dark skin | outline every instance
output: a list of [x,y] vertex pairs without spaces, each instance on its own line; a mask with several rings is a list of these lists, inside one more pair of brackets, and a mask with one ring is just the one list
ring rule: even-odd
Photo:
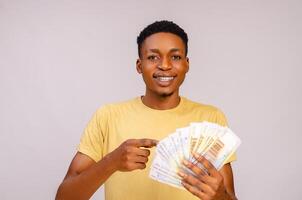
[[67,173],[57,192],[56,200],[88,200],[96,191],[113,173],[117,171],[121,171],[125,172],[139,169],[141,170],[145,168],[148,161],[148,157],[151,151],[145,148],[151,148],[157,144],[157,140],[147,139],[129,139],[124,142],[116,149],[107,155],[102,159],[98,162],[96,162],[86,155],[79,152],[76,154],[71,163]]
[[[142,45],[140,52],[140,58],[136,61],[136,66],[138,73],[142,74],[146,87],[145,95],[142,98],[143,103],[147,106],[154,109],[162,110],[174,108],[178,105],[180,100],[179,89],[185,78],[185,76],[189,69],[189,59],[186,57],[185,46],[180,37],[170,33],[156,33],[146,38]],[[158,141],[151,139],[129,139],[121,144],[118,148],[107,154],[101,161],[96,162],[86,155],[79,152],[74,156],[67,173],[57,192],[56,200],[64,199],[81,200],[89,199],[95,192],[111,175],[117,171],[131,171],[145,168],[150,154],[149,148],[155,147]],[[205,159],[198,158],[199,162],[209,167],[210,175],[202,175],[199,169],[185,162],[187,167],[198,174],[198,179],[180,172],[183,178],[183,184],[186,189],[193,194],[204,200],[224,200],[235,199],[232,169],[230,164],[225,164],[219,172],[208,163]],[[203,191],[202,193],[197,191]]]
[[[141,50],[141,57],[137,62],[137,72],[142,73],[146,86],[146,94],[143,99],[144,104],[155,109],[170,109],[178,105],[179,101],[179,88],[184,80],[185,76],[189,69],[189,59],[186,57],[185,46],[181,39],[176,35],[169,33],[158,33],[152,35],[145,40],[143,47]],[[232,168],[230,164],[225,164],[219,172],[205,158],[202,159],[198,158],[198,161],[210,170],[210,175],[200,174],[202,170],[195,165],[185,162],[187,167],[197,174],[199,174],[198,179],[190,175],[185,174],[181,172],[184,187],[194,195],[204,200],[231,200],[236,199],[234,189]],[[162,83],[158,80],[158,76],[163,76],[174,77],[172,81]]]
[[188,168],[192,170],[196,175],[196,177],[186,174],[180,170],[178,174],[183,178],[182,183],[184,187],[194,195],[198,197],[203,200],[235,200],[237,199],[234,192],[233,179],[232,170],[230,164],[226,164],[220,171],[217,171],[215,167],[205,158],[202,156],[194,155],[198,162],[204,166],[208,173],[206,173],[200,168],[196,165],[187,161],[183,161],[183,164]]
[[[185,76],[189,69],[189,60],[186,56],[184,45],[181,39],[176,35],[168,33],[157,33],[148,37],[144,42],[141,49],[141,55],[137,62],[137,71],[142,75],[146,85],[146,90],[145,95],[143,98],[143,103],[149,107],[155,109],[164,110],[173,108],[177,106],[180,100],[179,93],[179,88],[184,80]],[[173,80],[167,81],[161,81],[159,77],[166,77],[173,78]]]

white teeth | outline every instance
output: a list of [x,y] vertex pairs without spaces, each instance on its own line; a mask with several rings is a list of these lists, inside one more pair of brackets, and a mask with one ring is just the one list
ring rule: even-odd
[[170,81],[174,79],[174,77],[158,77],[159,81]]

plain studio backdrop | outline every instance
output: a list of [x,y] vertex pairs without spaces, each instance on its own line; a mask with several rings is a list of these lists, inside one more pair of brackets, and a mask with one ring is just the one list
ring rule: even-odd
[[[301,181],[302,125],[302,91],[301,87],[302,63],[302,2],[298,0],[271,1],[263,0],[159,1],[99,1],[61,0],[56,1],[30,0],[0,0],[0,7],[0,155],[0,200],[17,200],[22,199],[35,200],[54,199],[56,191],[65,174],[71,160],[75,153],[83,130],[96,109],[106,103],[123,101],[144,94],[144,82],[135,69],[137,54],[136,37],[145,26],[154,21],[164,19],[173,20],[185,29],[189,36],[189,45],[190,69],[185,82],[181,89],[181,94],[193,100],[217,106],[226,114],[230,126],[243,141],[237,153],[239,158],[233,164],[237,196],[243,200],[282,200],[286,199],[297,200],[302,199]],[[102,187],[92,199],[103,200],[103,192]]]

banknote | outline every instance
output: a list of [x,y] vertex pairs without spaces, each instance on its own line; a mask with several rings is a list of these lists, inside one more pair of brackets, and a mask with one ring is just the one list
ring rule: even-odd
[[203,122],[193,122],[189,124],[189,126],[176,129],[174,133],[168,134],[167,137],[160,140],[156,148],[155,155],[150,168],[149,177],[155,180],[169,185],[175,187],[184,189],[181,183],[181,177],[177,174],[180,170],[188,174],[195,176],[194,172],[187,168],[183,164],[183,159],[191,162],[206,171],[202,164],[197,161],[193,155],[194,154],[202,155],[213,164],[218,171],[237,149],[241,143],[240,138],[229,128],[213,123],[205,121]]

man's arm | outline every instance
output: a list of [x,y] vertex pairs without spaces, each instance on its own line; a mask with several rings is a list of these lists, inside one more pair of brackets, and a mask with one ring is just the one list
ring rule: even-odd
[[226,163],[219,171],[222,176],[223,176],[223,180],[226,191],[230,197],[231,200],[237,200],[235,193],[234,184],[232,168],[230,163]]
[[86,155],[79,152],[74,156],[67,173],[57,192],[56,200],[78,199],[80,200],[89,199],[102,184],[116,171],[111,161],[111,155],[105,156],[103,159],[96,163],[96,162]]
[[131,171],[137,169],[144,169],[148,160],[148,156],[150,155],[150,150],[141,148],[140,147],[150,148],[156,145],[157,141],[150,139],[130,139],[121,144],[119,147],[112,152],[108,154],[102,159],[98,162],[96,162],[89,157],[83,154],[78,152],[73,159],[71,163],[67,173],[63,181],[59,187],[56,196],[56,200],[86,200],[90,198],[95,192],[114,172],[119,171]]

